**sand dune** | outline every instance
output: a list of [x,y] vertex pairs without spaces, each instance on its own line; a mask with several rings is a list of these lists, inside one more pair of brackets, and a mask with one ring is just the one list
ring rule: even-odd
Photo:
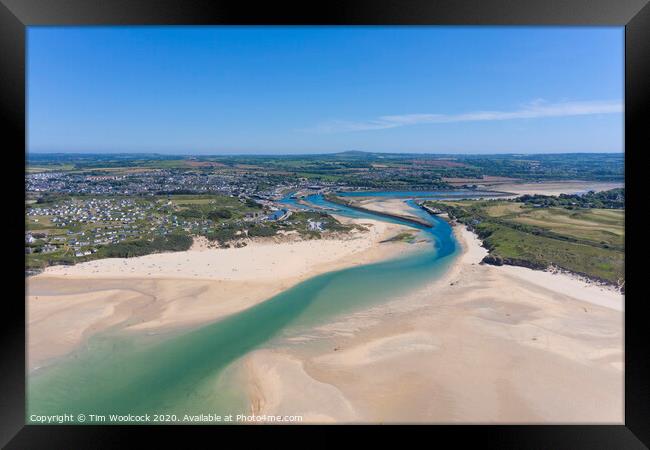
[[557,196],[561,194],[572,194],[585,192],[591,190],[598,192],[624,187],[624,184],[619,182],[597,182],[575,181],[559,181],[555,182],[525,183],[494,183],[487,186],[491,189],[503,192],[507,192],[519,195],[542,195]]
[[413,213],[413,209],[405,203],[405,199],[384,198],[378,197],[359,197],[357,198],[353,198],[357,205],[372,211],[376,211],[381,213],[396,214],[401,216],[418,220],[422,218]]

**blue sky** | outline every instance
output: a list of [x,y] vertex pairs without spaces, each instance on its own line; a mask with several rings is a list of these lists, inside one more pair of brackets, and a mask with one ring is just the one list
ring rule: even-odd
[[480,153],[623,152],[624,36],[623,27],[293,27],[31,27],[28,31],[27,69],[28,151],[191,153],[195,154],[254,153],[312,153],[357,150],[387,152]]

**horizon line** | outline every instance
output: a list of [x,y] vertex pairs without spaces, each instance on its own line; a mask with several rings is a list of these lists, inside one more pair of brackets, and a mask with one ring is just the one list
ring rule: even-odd
[[38,150],[34,151],[28,151],[25,153],[28,158],[31,155],[138,155],[174,156],[183,157],[246,156],[307,156],[332,155],[350,153],[401,155],[453,156],[483,156],[506,155],[556,155],[579,154],[624,154],[626,150],[604,151],[588,151],[544,152],[515,152],[511,151],[505,152],[482,153],[472,152],[453,153],[437,152],[402,152],[380,151],[351,150],[331,151],[326,151],[307,153],[282,153],[278,152],[264,153],[169,153],[154,151],[45,151]]

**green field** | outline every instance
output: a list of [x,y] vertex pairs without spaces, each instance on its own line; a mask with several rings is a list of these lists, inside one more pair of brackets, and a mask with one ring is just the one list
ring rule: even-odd
[[623,249],[624,241],[624,210],[593,209],[568,210],[564,208],[530,208],[520,203],[509,202],[486,207],[485,211],[491,217],[527,225],[563,236],[571,237],[586,244],[605,245],[616,248]]
[[[66,206],[72,210],[83,207],[90,216],[101,212],[102,206],[88,206],[88,202],[93,200],[92,196],[71,196],[52,197],[51,201],[29,204],[28,208],[37,214],[26,215],[26,228],[36,240],[26,246],[33,250],[25,256],[27,269],[41,268],[54,264],[70,264],[104,257],[135,256],[162,251],[174,251],[187,248],[191,241],[183,240],[183,236],[206,234],[205,228],[214,232],[224,225],[232,228],[250,213],[264,214],[261,205],[226,195],[179,195],[175,196],[158,196],[147,198],[134,198],[111,196],[100,198],[114,207],[116,215],[111,218],[101,219],[96,217],[91,220],[82,217],[58,216],[59,222],[53,223],[54,216],[38,213],[53,208],[60,208]],[[125,234],[118,242],[105,243],[107,232]],[[76,251],[95,250],[91,255],[76,256]],[[127,226],[121,214],[132,214]],[[121,200],[130,200],[127,205],[119,206]],[[85,242],[85,244],[70,244],[75,240]],[[172,223],[171,217],[177,217],[177,222]],[[45,246],[50,246],[49,251],[44,250]],[[94,241],[99,238],[100,243]]]
[[[623,181],[624,155],[619,153],[605,154],[600,153],[516,155],[460,155],[389,153],[377,153],[358,151],[345,151],[340,153],[303,155],[210,155],[110,154],[92,154],[32,153],[28,155],[28,170],[34,172],[61,170],[82,172],[93,170],[107,172],[120,169],[111,173],[126,173],[135,168],[213,171],[250,171],[256,173],[272,172],[318,180],[341,181],[351,185],[375,188],[400,186],[424,189],[447,186],[443,178],[459,178],[478,179],[484,176],[506,177],[527,180],[572,180],[577,179],[607,181]],[[362,179],[359,173],[366,174]]]
[[624,277],[624,211],[619,209],[568,209],[559,207],[537,208],[510,201],[457,201],[453,202],[427,202],[428,206],[435,207],[447,212],[452,217],[472,228],[483,240],[491,255],[489,262],[510,264],[539,268],[554,266],[613,284],[622,284]]
[[[330,215],[320,212],[295,212],[280,220],[264,220],[272,211],[251,199],[225,195],[210,194],[206,195],[161,195],[144,198],[116,196],[95,197],[91,196],[69,196],[53,197],[46,202],[32,203],[27,206],[31,214],[26,215],[26,228],[31,240],[26,243],[26,269],[38,269],[57,264],[72,264],[100,258],[139,256],[158,252],[187,250],[191,245],[193,236],[203,236],[216,245],[225,247],[246,245],[246,239],[268,237],[294,232],[305,239],[316,239],[350,231],[359,226],[343,224]],[[100,217],[107,209],[111,212]]]
[[26,168],[26,173],[37,173],[57,171],[68,171],[73,170],[75,166],[72,164],[50,164],[52,165],[42,166],[31,165]]

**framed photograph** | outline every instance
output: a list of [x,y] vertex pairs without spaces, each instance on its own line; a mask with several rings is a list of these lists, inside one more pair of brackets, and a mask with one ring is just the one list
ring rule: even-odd
[[236,2],[0,0],[2,67],[0,86],[5,138],[7,248],[6,285],[14,288],[4,301],[1,444],[7,448],[113,448],[143,434],[166,441],[214,432],[281,433],[314,429],[331,433],[371,424],[379,436],[386,432],[426,433],[497,448],[646,448],[650,441],[647,344],[642,284],[629,257],[644,240],[640,224],[643,145],[647,145],[650,7],[646,1],[459,1],[351,2],[291,7],[279,4],[254,7]]

